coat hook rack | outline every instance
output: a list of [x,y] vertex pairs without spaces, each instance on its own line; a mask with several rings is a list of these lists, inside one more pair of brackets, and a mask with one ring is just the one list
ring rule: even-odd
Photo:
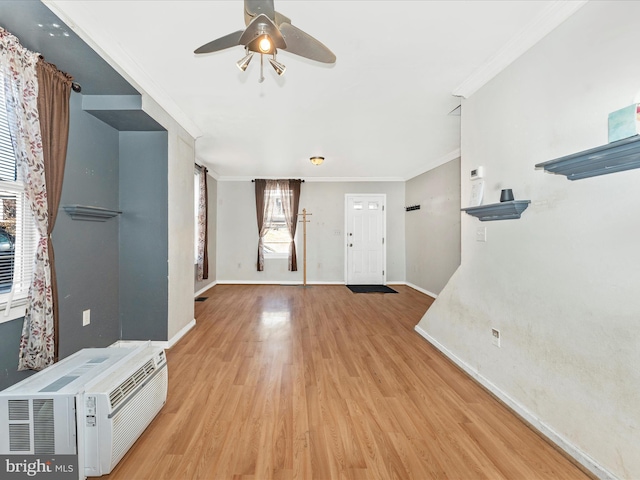
[[422,207],[418,204],[419,205],[414,205],[405,207],[405,211],[407,212],[411,211],[418,210]]

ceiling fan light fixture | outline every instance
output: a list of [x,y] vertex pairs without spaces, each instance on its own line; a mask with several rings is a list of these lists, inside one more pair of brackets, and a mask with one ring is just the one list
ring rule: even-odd
[[281,76],[285,73],[286,69],[286,66],[276,61],[275,58],[270,58],[269,61],[272,66],[278,75]]
[[253,57],[254,52],[249,52],[248,54],[236,63],[237,67],[242,71],[246,71],[247,68],[250,62]]
[[320,156],[314,156],[310,158],[310,160],[312,164],[317,166],[321,165],[324,161],[324,157]]
[[[315,61],[323,63],[335,63],[336,57],[328,48],[316,39],[303,31],[292,25],[289,18],[275,11],[273,6],[274,0],[244,0],[245,29],[236,31],[209,42],[195,49],[193,54],[205,54],[219,51],[240,45],[244,47],[247,54],[252,52],[261,54],[261,70],[260,83],[265,79],[262,73],[263,55],[272,55],[273,59],[270,63],[278,75],[283,75],[287,67],[277,62],[276,57],[277,50],[286,50],[290,53]],[[246,71],[252,56],[248,55],[235,63],[241,71]]]

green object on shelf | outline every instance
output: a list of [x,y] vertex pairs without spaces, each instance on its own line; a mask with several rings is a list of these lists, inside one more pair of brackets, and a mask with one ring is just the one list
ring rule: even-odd
[[638,118],[640,106],[639,104],[633,104],[613,112],[608,115],[608,139],[609,143],[631,137],[638,134]]

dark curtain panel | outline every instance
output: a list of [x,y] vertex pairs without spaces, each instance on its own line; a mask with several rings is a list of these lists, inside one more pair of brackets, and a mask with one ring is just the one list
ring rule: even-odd
[[283,206],[288,203],[288,208],[284,207],[285,213],[285,218],[288,230],[291,237],[291,241],[289,247],[288,270],[291,271],[297,271],[297,257],[295,243],[294,239],[295,237],[298,221],[297,217],[298,213],[301,184],[301,180],[287,180],[288,184],[286,188],[281,188],[282,202]]
[[54,361],[58,360],[59,331],[58,298],[53,245],[51,241],[51,233],[54,228],[60,201],[66,159],[69,128],[69,100],[73,78],[69,75],[58,70],[54,65],[47,62],[41,57],[38,61],[36,67],[38,82],[38,96],[37,100],[43,151],[48,209],[48,224],[47,239],[51,274],[53,305],[54,331]]
[[257,224],[259,236],[257,259],[257,271],[264,271],[264,263],[263,240],[267,230],[265,219],[267,215],[268,202],[265,202],[265,198],[266,180],[262,179],[255,179],[255,192],[256,210]]

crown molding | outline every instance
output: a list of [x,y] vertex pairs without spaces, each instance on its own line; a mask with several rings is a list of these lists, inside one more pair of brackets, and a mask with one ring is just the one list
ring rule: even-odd
[[505,44],[500,50],[481,66],[459,86],[452,91],[453,95],[467,98],[487,83],[519,57],[587,3],[589,0],[578,0],[574,1],[556,0],[543,11],[526,27]]
[[306,183],[319,182],[404,182],[406,179],[399,177],[301,177],[296,175],[290,176],[285,175],[283,176],[265,176],[255,175],[253,176],[220,176],[217,180],[221,182],[228,182],[251,181],[258,178],[273,180],[292,177],[303,178]]
[[416,171],[412,174],[404,178],[404,182],[410,180],[422,174],[432,170],[450,161],[461,157],[461,152],[460,147],[444,155],[432,162],[428,164],[428,166],[422,168]]
[[143,97],[143,110],[145,110],[145,96],[149,97],[194,138],[202,137],[202,131],[178,106],[164,90],[158,86],[156,82],[140,68],[137,62],[116,42],[93,29],[89,31],[79,27],[76,21],[85,16],[87,20],[86,25],[93,24],[85,11],[72,18],[56,0],[42,0],[42,3],[56,15],[87,44],[95,51],[121,75],[137,89]]

